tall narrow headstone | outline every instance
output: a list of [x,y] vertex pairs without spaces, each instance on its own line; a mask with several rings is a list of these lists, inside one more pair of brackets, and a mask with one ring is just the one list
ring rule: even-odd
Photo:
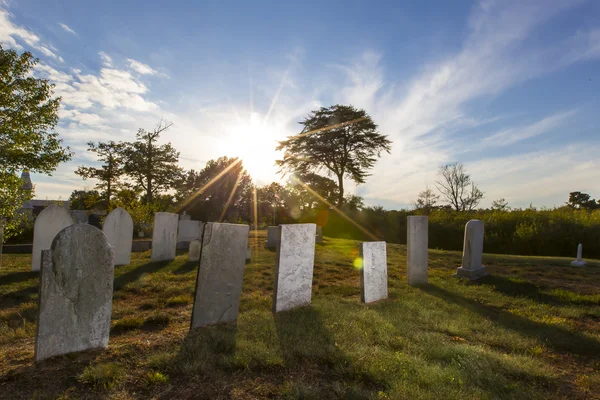
[[206,223],[202,240],[202,247],[196,285],[196,290],[191,327],[196,328],[219,323],[230,322],[237,320],[241,294],[246,254],[248,243],[249,226],[223,223]]
[[199,239],[195,239],[190,242],[189,247],[188,256],[188,260],[191,262],[196,262],[200,260],[201,246],[201,242]]
[[41,254],[42,250],[50,249],[53,239],[60,231],[74,223],[73,219],[67,210],[63,207],[53,204],[43,210],[36,219],[34,225],[34,231],[32,255],[32,271],[39,271],[41,266]]
[[586,262],[582,260],[582,245],[581,242],[578,246],[577,251],[577,256],[576,260],[572,261],[570,265],[579,267],[587,265],[586,264]]
[[407,279],[409,285],[420,285],[427,284],[428,280],[428,216],[409,216],[407,219]]
[[274,313],[291,309],[303,305],[310,304],[312,291],[312,285],[314,262],[316,224],[286,224],[278,226],[279,236],[276,254],[276,261],[273,306]]
[[323,232],[322,227],[318,226],[316,228],[315,244],[319,244],[323,243]]
[[265,248],[276,248],[278,243],[279,237],[279,227],[277,226],[271,226],[267,227],[267,239],[265,243]]
[[369,303],[388,298],[387,263],[386,242],[362,242],[360,249],[360,256],[362,260],[361,277],[361,301],[365,303]]
[[174,260],[176,256],[177,233],[178,225],[178,215],[173,213],[163,212],[156,212],[154,218],[151,260],[152,262]]
[[130,264],[132,247],[133,229],[133,221],[130,215],[125,209],[119,207],[111,211],[105,219],[102,229],[109,243],[115,250],[115,265],[126,265]]
[[457,269],[456,276],[468,278],[473,280],[488,275],[486,270],[482,263],[484,232],[484,223],[479,220],[471,220],[466,223],[465,229],[463,253],[462,262],[462,266]]
[[84,224],[75,224],[64,229],[56,235],[51,245],[51,250],[43,250],[38,307],[38,321],[35,348],[35,362],[54,356],[94,348],[108,347],[112,304],[114,270],[114,251],[102,231],[90,225]]

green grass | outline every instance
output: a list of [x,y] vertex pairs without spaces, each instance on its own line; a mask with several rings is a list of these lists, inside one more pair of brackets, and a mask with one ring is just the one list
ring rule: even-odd
[[357,241],[325,238],[325,244],[316,246],[312,305],[273,316],[271,312],[275,252],[263,248],[264,232],[258,238],[251,234],[252,262],[246,265],[238,323],[189,331],[196,274],[195,268],[183,253],[170,263],[149,263],[149,253],[133,253],[132,265],[116,267],[112,330],[109,348],[56,357],[34,366],[33,357],[37,311],[37,274],[29,272],[29,255],[4,255],[0,278],[0,398],[191,398],[378,399],[600,399],[600,263],[591,260],[585,268],[569,267],[570,259],[557,258],[484,255],[484,262],[491,275],[475,283],[451,277],[460,262],[461,253],[429,250],[430,283],[423,287],[409,287],[406,282],[406,247],[388,244],[389,300],[366,306],[360,302],[360,273],[352,264],[358,256]]

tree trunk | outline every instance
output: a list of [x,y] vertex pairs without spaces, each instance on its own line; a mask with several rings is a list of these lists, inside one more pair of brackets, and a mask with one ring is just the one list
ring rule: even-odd
[[340,207],[343,205],[344,197],[343,175],[342,173],[342,175],[338,175],[338,180],[339,192],[338,197],[337,206]]

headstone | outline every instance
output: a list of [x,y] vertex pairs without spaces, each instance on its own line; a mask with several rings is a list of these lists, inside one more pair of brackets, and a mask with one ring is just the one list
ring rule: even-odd
[[323,234],[322,227],[318,226],[316,228],[315,244],[319,244],[323,243]]
[[244,225],[217,223],[207,223],[205,229],[202,240],[202,247],[200,263],[198,271],[194,304],[191,327],[196,328],[219,323],[230,322],[237,320],[243,279],[246,253],[248,246],[249,225]]
[[70,210],[70,213],[72,217],[76,222],[81,223],[88,223],[89,219],[88,215],[88,211],[84,210]]
[[188,212],[184,211],[182,215],[179,217],[181,221],[186,220],[191,220],[191,216],[186,213]]
[[312,285],[314,262],[316,224],[285,224],[278,227],[279,235],[276,256],[273,308],[274,313],[291,309],[303,305],[310,304],[312,291]]
[[176,256],[176,252],[178,220],[178,215],[173,213],[165,212],[156,212],[154,218],[151,260],[152,262],[174,260]]
[[362,242],[360,249],[360,257],[362,258],[361,279],[361,301],[365,303],[369,303],[388,298],[387,265],[386,242]]
[[577,251],[577,259],[573,261],[572,261],[570,265],[573,266],[581,267],[586,265],[586,262],[582,260],[582,245],[581,242],[578,246]]
[[46,208],[39,214],[34,223],[34,231],[32,257],[32,271],[39,271],[41,266],[41,254],[42,250],[50,249],[53,239],[60,231],[74,223],[72,218],[68,211],[63,207],[53,204]]
[[196,262],[200,260],[201,246],[201,242],[199,239],[195,239],[190,242],[189,247],[188,258],[190,262]]
[[95,348],[107,347],[109,338],[112,303],[114,271],[114,251],[102,231],[88,224],[75,224],[64,229],[56,235],[51,245],[51,250],[43,250],[40,283],[38,321],[35,349],[35,362],[54,356]]
[[196,239],[200,239],[202,231],[204,224],[199,221],[194,221],[187,219],[180,219],[178,223],[177,244],[177,249],[187,249],[191,241]]
[[132,248],[133,230],[133,221],[130,215],[125,209],[118,207],[111,211],[105,219],[102,229],[109,243],[115,250],[115,265],[126,265],[130,264]]
[[468,278],[473,280],[488,275],[486,270],[482,263],[484,232],[484,223],[479,220],[471,220],[466,223],[465,229],[463,253],[462,262],[462,266],[457,269],[456,276]]
[[279,231],[278,226],[271,226],[267,227],[267,239],[265,243],[265,248],[276,248],[278,243],[279,237]]
[[407,279],[409,285],[420,285],[427,284],[428,280],[428,216],[407,216]]

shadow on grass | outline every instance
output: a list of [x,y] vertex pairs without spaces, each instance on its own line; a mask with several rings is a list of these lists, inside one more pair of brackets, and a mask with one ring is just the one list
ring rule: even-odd
[[18,291],[11,292],[0,296],[0,304],[1,308],[8,307],[17,306],[23,303],[31,301],[38,292],[38,285],[25,288]]
[[600,356],[600,343],[597,341],[578,332],[571,332],[564,328],[533,321],[523,317],[515,315],[498,307],[485,305],[451,292],[435,285],[429,284],[419,288],[429,294],[440,298],[448,302],[456,304],[466,308],[486,318],[507,328],[537,339],[548,346],[558,351],[567,352],[584,357],[595,357]]
[[567,305],[571,304],[584,305],[598,305],[600,302],[584,297],[573,296],[572,298],[558,296],[543,292],[544,288],[529,282],[516,281],[502,276],[494,275],[489,275],[480,279],[479,283],[493,286],[495,290],[505,295],[513,297],[525,297],[538,302],[553,305]]
[[156,272],[165,267],[169,264],[169,261],[165,261],[161,262],[152,262],[144,264],[125,273],[119,276],[114,279],[114,291],[121,290],[126,284],[130,283],[139,279],[142,275]]
[[296,398],[312,398],[313,396],[327,398],[370,398],[387,387],[386,383],[378,380],[370,374],[357,368],[350,359],[337,345],[331,335],[325,327],[318,312],[310,306],[306,306],[285,312],[281,312],[275,315],[275,323],[287,377],[296,377],[290,383],[290,394]]
[[35,278],[39,278],[39,271],[23,271],[21,272],[16,272],[5,275],[0,278],[0,286],[6,286],[15,283],[26,281]]
[[172,273],[177,274],[185,274],[195,270],[198,266],[200,262],[194,261],[188,261]]

